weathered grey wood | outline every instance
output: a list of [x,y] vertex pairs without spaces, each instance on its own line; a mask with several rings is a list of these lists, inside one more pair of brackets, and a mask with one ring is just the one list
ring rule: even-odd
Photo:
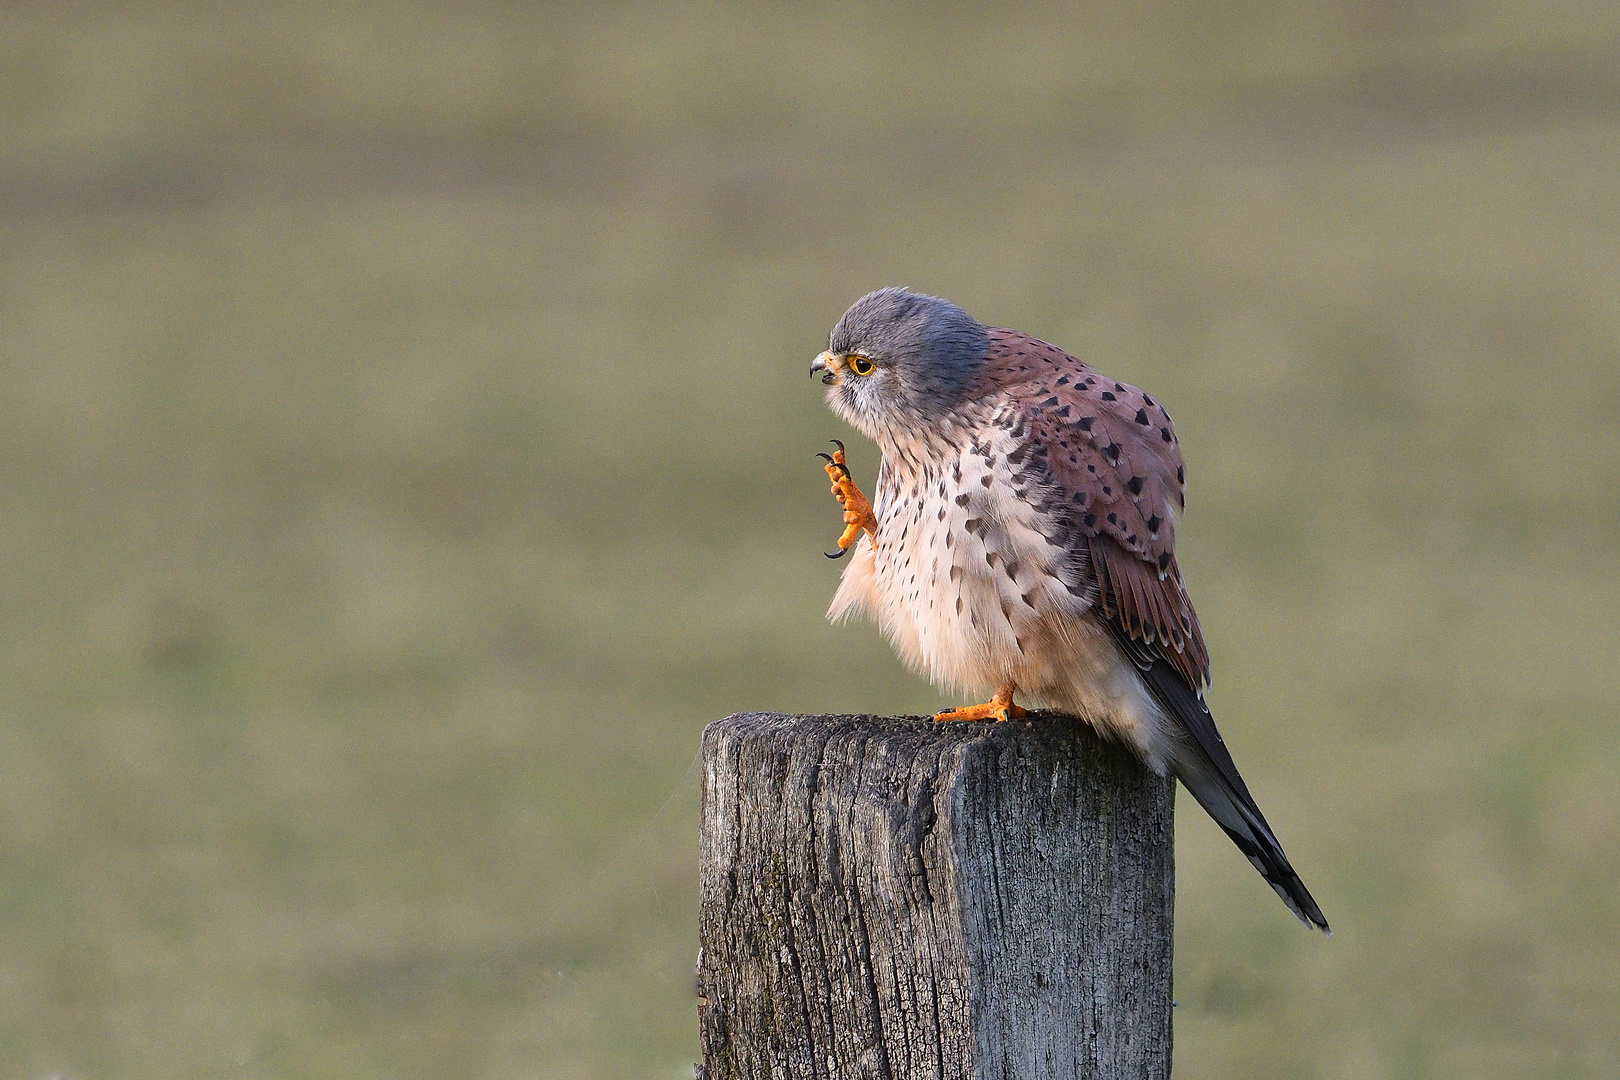
[[930,719],[744,714],[711,723],[704,734],[699,991],[706,1080],[994,1078],[998,1080],[1161,1078],[1170,1075],[1174,787],[1072,718],[1040,714],[1007,723],[934,723]]

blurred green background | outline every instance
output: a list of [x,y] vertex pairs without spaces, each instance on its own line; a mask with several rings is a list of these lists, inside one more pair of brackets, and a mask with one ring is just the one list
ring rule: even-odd
[[1620,565],[1620,6],[1485,0],[1246,0],[1232,4],[937,5],[6,5],[0,31],[0,1074],[19,1077],[689,1077],[694,1056],[696,790],[692,765],[703,723],[737,709],[930,712],[941,704],[869,628],[832,629],[821,618],[840,568],[821,558],[839,525],[814,453],[840,435],[869,483],[876,453],[828,414],[805,370],[843,307],[870,287],[906,283],[1057,343],[1169,403],[1191,464],[1180,552],[1214,652],[1213,707],[1247,777],[1338,931],[1329,941],[1303,931],[1190,801],[1179,829],[1176,1074],[1179,1078],[1610,1077],[1620,1074]]

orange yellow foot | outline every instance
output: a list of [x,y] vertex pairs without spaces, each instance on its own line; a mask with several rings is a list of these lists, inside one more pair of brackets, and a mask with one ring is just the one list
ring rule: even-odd
[[854,483],[847,469],[844,446],[837,440],[833,440],[836,450],[832,455],[818,454],[828,462],[824,467],[832,483],[832,494],[844,511],[845,528],[837,542],[839,553],[828,557],[837,559],[854,544],[864,529],[876,545],[877,522],[869,501]]
[[989,703],[945,710],[934,715],[934,721],[975,721],[993,719],[999,722],[1027,715],[1026,710],[1013,702],[1011,689],[997,693]]

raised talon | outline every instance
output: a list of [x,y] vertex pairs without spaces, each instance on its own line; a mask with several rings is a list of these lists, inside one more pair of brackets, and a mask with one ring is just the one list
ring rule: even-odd
[[825,557],[831,560],[837,560],[842,558],[848,552],[848,548],[842,548],[836,553],[824,553]]
[[1016,691],[1015,687],[1009,686],[998,690],[990,702],[978,705],[948,709],[934,714],[934,721],[973,721],[991,719],[1001,722],[1026,715],[1027,711],[1013,702],[1013,696]]
[[829,559],[841,558],[865,530],[875,546],[877,538],[877,522],[869,502],[856,486],[845,460],[845,448],[841,440],[829,440],[837,448],[834,454],[819,453],[815,455],[826,462],[824,469],[832,483],[832,493],[844,512],[845,529],[836,542],[840,552],[836,555],[825,553]]

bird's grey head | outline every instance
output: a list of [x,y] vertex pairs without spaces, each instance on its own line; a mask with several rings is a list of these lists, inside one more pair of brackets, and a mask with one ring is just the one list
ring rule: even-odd
[[957,405],[985,362],[989,344],[989,330],[950,301],[889,286],[865,295],[848,308],[832,331],[828,350],[817,357],[811,369],[828,386],[827,399],[834,411],[870,438],[926,424]]

